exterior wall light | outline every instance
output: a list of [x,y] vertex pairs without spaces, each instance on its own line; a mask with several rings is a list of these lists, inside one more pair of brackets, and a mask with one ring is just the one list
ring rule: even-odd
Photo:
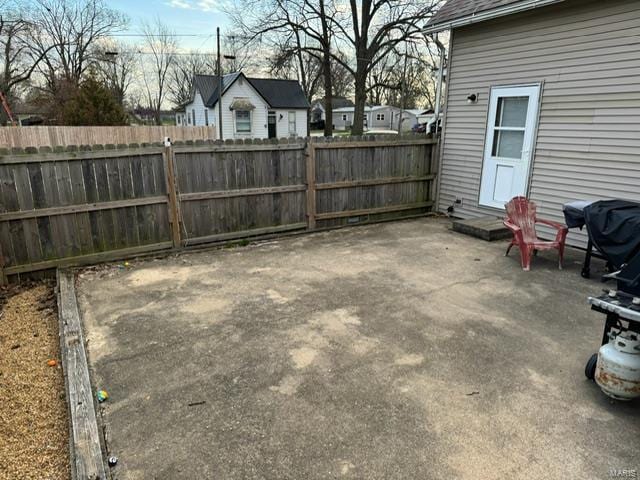
[[467,101],[470,105],[471,104],[477,103],[478,99],[478,95],[475,93],[473,93],[467,96]]

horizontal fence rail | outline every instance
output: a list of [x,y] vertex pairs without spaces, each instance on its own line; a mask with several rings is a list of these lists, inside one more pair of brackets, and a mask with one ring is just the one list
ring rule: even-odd
[[8,276],[63,266],[93,263],[174,248],[296,231],[310,230],[426,214],[431,210],[436,176],[432,152],[436,140],[422,136],[413,138],[307,139],[210,142],[176,142],[171,147],[99,148],[52,152],[50,148],[0,151],[0,281],[6,281]]

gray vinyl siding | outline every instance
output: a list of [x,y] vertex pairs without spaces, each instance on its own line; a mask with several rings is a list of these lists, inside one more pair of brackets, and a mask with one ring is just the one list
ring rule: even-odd
[[[640,201],[640,1],[610,0],[603,2],[573,1],[454,30],[452,40],[440,186],[439,209],[444,212],[459,197],[463,205],[455,207],[455,215],[465,218],[487,215],[503,215],[499,210],[480,207],[478,202],[490,86],[542,83],[540,113],[528,195],[538,204],[541,217],[563,221],[562,205],[570,200],[621,198]],[[571,232],[568,243],[584,246],[584,233]],[[465,98],[471,93],[479,93],[479,102],[469,105]]]
[[[388,107],[387,108],[375,109],[369,113],[369,121],[368,128],[373,129],[388,129],[397,128],[398,117],[400,109],[396,108]],[[378,113],[384,115],[384,120],[377,120]]]
[[[353,122],[353,113],[338,112],[334,111],[333,114],[333,125],[336,130],[346,130],[352,126]],[[346,120],[343,120],[343,115],[346,115]]]

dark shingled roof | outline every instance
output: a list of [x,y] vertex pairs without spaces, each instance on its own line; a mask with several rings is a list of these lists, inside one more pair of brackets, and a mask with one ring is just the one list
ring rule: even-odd
[[[288,108],[305,109],[310,107],[310,106],[299,83],[295,80],[266,79],[250,78],[245,77],[248,81],[272,108]],[[218,76],[212,75],[196,75],[194,79],[194,86],[200,93],[206,106],[213,107],[218,100]],[[237,79],[242,73],[238,72],[223,76],[223,92],[227,90]]]
[[293,108],[302,109],[309,108],[310,105],[298,81],[294,80],[278,79],[268,79],[248,78],[248,80],[254,87],[273,108]]
[[448,22],[460,18],[512,4],[519,3],[524,0],[448,0],[434,15],[429,21],[427,25],[434,25]]
[[[206,106],[211,107],[218,101],[218,86],[219,80],[217,75],[195,75],[194,82],[194,86],[199,92]],[[231,74],[223,75],[223,91],[225,91],[238,77],[241,73],[233,73]]]

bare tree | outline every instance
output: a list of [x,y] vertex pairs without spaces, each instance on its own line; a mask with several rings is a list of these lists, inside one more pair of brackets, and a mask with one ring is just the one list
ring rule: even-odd
[[367,77],[366,88],[368,103],[375,105],[379,105],[390,102],[391,91],[399,88],[399,84],[397,74],[401,66],[401,60],[398,55],[393,54],[389,54],[384,58],[372,67]]
[[308,95],[310,84],[306,81],[314,77],[307,74],[307,60],[304,56],[314,56],[322,65],[323,87],[325,94],[325,135],[330,136],[332,132],[332,98],[331,53],[333,34],[331,27],[340,10],[337,2],[328,2],[324,0],[237,0],[234,9],[230,12],[236,26],[245,34],[258,38],[275,38],[274,43],[285,47],[297,62],[298,79]]
[[167,86],[168,100],[177,107],[187,103],[191,100],[193,89],[193,79],[196,74],[213,74],[215,70],[211,56],[194,53],[187,55],[177,56],[171,66]]
[[14,100],[17,95],[16,89],[29,80],[40,63],[53,47],[51,44],[39,52],[34,49],[32,41],[34,30],[34,24],[28,20],[29,14],[26,4],[16,0],[5,0],[0,2],[0,89],[10,100]]
[[148,107],[153,110],[156,124],[161,126],[161,110],[167,96],[167,87],[170,70],[176,59],[177,41],[175,36],[168,26],[162,23],[159,18],[155,22],[143,24],[144,43],[147,55],[141,55],[143,59],[142,78]]
[[297,47],[288,43],[287,38],[283,38],[283,43],[277,45],[272,51],[273,53],[267,59],[269,73],[274,77],[295,78],[300,82],[306,97],[310,101],[317,96],[321,88],[322,76],[322,65],[316,56],[310,55]]
[[337,52],[335,55],[340,56],[341,60],[340,62],[336,61],[335,58],[331,57],[331,74],[332,78],[331,82],[333,91],[333,97],[347,97],[351,95],[353,91],[353,78],[349,70],[344,67],[344,63],[349,61],[348,56],[341,52]]
[[[222,35],[221,49],[223,54],[229,58],[222,58],[222,67],[223,73],[240,72],[250,73],[254,70],[258,70],[262,67],[261,62],[260,45],[256,43],[254,39],[245,36],[238,32],[228,31]],[[213,61],[209,63],[213,66]]]
[[96,71],[98,79],[112,92],[117,102],[122,106],[124,106],[129,91],[131,87],[137,72],[138,64],[135,51],[129,45],[109,39],[99,42],[94,53],[96,60]]
[[353,135],[361,135],[364,127],[364,111],[367,95],[367,79],[373,68],[390,54],[403,42],[421,37],[421,30],[425,20],[434,10],[441,0],[349,0],[350,18],[348,22],[341,18],[332,20],[332,28],[338,36],[340,41],[351,47],[355,55],[354,65],[340,60],[333,55],[354,77],[355,110],[352,131]]
[[406,42],[389,54],[372,68],[367,79],[366,89],[368,102],[372,104],[387,104],[407,108],[433,108],[435,85],[434,70],[436,63],[430,52],[431,45],[422,40],[414,42]]
[[38,67],[45,79],[46,88],[51,94],[55,92],[58,81],[77,86],[83,75],[96,59],[94,45],[100,40],[105,38],[110,34],[126,27],[127,19],[125,15],[108,7],[104,0],[33,0],[32,15],[37,28],[32,40],[33,47],[38,54],[44,56]]

